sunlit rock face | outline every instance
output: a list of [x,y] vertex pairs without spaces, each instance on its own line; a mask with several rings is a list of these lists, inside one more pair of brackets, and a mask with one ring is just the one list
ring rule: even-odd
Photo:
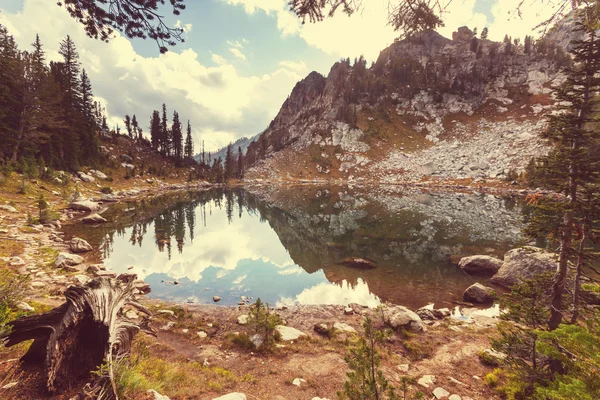
[[[545,115],[552,110],[554,101],[550,91],[565,80],[560,68],[570,64],[570,59],[564,50],[573,36],[568,28],[573,22],[567,18],[541,42],[526,49],[523,44],[511,45],[478,39],[467,27],[460,28],[450,40],[433,31],[422,32],[395,43],[381,51],[377,61],[368,68],[364,60],[343,60],[334,64],[326,78],[314,71],[297,84],[268,128],[248,146],[247,160],[250,177],[284,178],[293,177],[324,179],[332,177],[368,177],[379,179],[394,171],[403,171],[408,179],[437,174],[446,177],[501,178],[511,169],[522,170],[531,158],[547,153],[548,149],[536,136],[545,126]],[[456,148],[461,144],[477,141],[476,146],[468,146],[461,152]],[[515,139],[519,140],[519,157],[513,154]],[[305,155],[291,162],[290,153]],[[480,149],[494,149],[493,157],[481,157],[490,153]],[[402,159],[407,155],[416,158],[412,163]],[[447,154],[444,158],[436,158],[435,154]],[[431,163],[434,169],[421,167]]]

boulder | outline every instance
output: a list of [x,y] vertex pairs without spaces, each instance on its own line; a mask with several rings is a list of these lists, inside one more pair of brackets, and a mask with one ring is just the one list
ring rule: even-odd
[[237,323],[241,325],[245,325],[248,324],[249,316],[245,314],[244,315],[240,315],[237,319]]
[[384,322],[395,330],[399,330],[404,329],[417,332],[425,331],[425,326],[421,318],[414,312],[403,306],[386,307],[383,312]]
[[296,340],[303,336],[306,336],[306,334],[294,328],[281,325],[279,325],[274,329],[280,334],[281,338],[283,341],[287,341]]
[[81,180],[88,183],[95,182],[95,178],[94,177],[83,172],[79,172],[78,175]]
[[443,319],[451,314],[449,310],[445,308],[443,309],[435,309],[426,307],[422,307],[414,312],[423,320],[432,320],[430,321],[436,320]]
[[81,200],[75,201],[70,204],[69,208],[74,210],[83,211],[94,212],[99,210],[101,205],[91,200],[82,199],[84,200]]
[[245,394],[236,392],[237,393],[232,393],[216,398],[212,399],[215,400],[247,400],[247,398]]
[[117,202],[119,201],[118,197],[113,194],[109,193],[106,193],[101,195],[100,200],[104,202]]
[[27,263],[20,257],[11,257],[8,262],[10,266],[16,266],[14,267],[23,266]]
[[131,163],[133,160],[134,159],[130,156],[126,154],[122,154],[121,157],[122,161],[126,162],[127,163]]
[[14,207],[10,205],[0,205],[0,209],[3,210],[13,213],[16,213],[17,211],[18,210]]
[[317,323],[319,324],[315,324],[313,328],[315,332],[316,332],[322,335],[329,336],[330,332],[330,331],[327,324],[323,323]]
[[438,387],[434,389],[433,394],[436,399],[442,399],[449,398],[447,397],[451,394],[448,391],[440,387]]
[[258,334],[254,334],[249,338],[251,342],[252,342],[256,349],[258,349],[262,346],[264,342],[264,338],[262,335]]
[[93,213],[83,218],[82,221],[83,223],[90,224],[104,223],[108,221],[97,213]]
[[497,258],[489,256],[483,255],[473,255],[475,256],[465,257],[459,261],[458,266],[464,271],[469,274],[486,275],[493,275],[502,267],[503,261]]
[[68,266],[76,266],[80,264],[84,261],[83,257],[80,256],[75,254],[65,253],[59,253],[59,254],[55,261],[55,266],[58,268],[64,268]]
[[80,238],[75,237],[71,239],[70,246],[71,251],[75,253],[81,253],[91,251],[93,250],[92,246],[86,241],[85,240]]
[[104,180],[108,180],[108,176],[103,173],[103,172],[95,170],[90,170],[90,175],[91,175],[99,179]]
[[168,396],[163,395],[152,389],[151,389],[146,392],[148,393],[152,396],[152,400],[170,400]]
[[340,261],[338,264],[353,268],[362,269],[374,269],[378,266],[374,262],[362,258],[354,257],[347,257]]
[[522,279],[530,279],[539,274],[550,272],[555,272],[557,268],[558,256],[555,254],[547,252],[542,249],[529,246],[510,250],[505,255],[503,265],[491,279],[491,283],[506,287],[510,287],[521,282]]
[[466,289],[463,294],[463,299],[470,302],[477,303],[488,303],[493,302],[494,298],[494,290],[479,283],[475,283]]
[[25,311],[32,312],[36,310],[32,307],[32,306],[25,302],[21,301],[16,304],[17,309],[22,310],[20,311]]
[[336,322],[333,324],[333,328],[335,331],[339,331],[349,333],[357,333],[357,331],[351,326],[345,323],[340,322]]

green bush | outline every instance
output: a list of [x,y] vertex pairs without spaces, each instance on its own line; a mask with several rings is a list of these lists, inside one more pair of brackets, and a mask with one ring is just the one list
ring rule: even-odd
[[271,312],[269,305],[262,302],[259,297],[251,307],[249,314],[248,324],[255,333],[261,335],[264,341],[262,347],[264,349],[269,349],[273,345],[275,341],[279,339],[278,334],[275,329],[278,324],[279,326],[282,322],[279,316]]
[[100,192],[104,194],[111,194],[113,193],[113,189],[111,187],[105,186],[103,187],[101,187]]

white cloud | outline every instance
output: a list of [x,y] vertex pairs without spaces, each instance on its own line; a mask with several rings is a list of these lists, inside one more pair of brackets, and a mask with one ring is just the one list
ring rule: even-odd
[[325,283],[321,283],[310,288],[305,289],[298,295],[294,298],[283,298],[277,302],[278,305],[291,304],[329,304],[346,305],[350,303],[355,303],[371,307],[377,307],[380,303],[380,299],[369,291],[368,285],[360,277],[355,285],[351,285],[345,280],[339,284]]
[[[513,38],[519,38],[524,39],[525,35],[539,36],[540,31],[534,31],[534,28],[542,22],[550,18],[556,9],[547,4],[541,4],[541,2],[524,2],[521,0],[498,0],[492,7],[492,13],[494,17],[494,21],[489,25],[489,38],[500,42],[504,37],[507,34]],[[521,4],[521,17],[517,13],[517,9]]]
[[227,64],[227,60],[225,58],[218,54],[214,53],[212,53],[212,59],[216,64],[221,65]]
[[472,29],[477,28],[479,32],[488,24],[486,15],[474,11],[477,0],[454,0],[449,3],[443,15],[445,26],[439,29],[439,33],[451,39],[452,33],[462,26],[466,26]]
[[[232,47],[242,49],[244,46],[244,44],[243,44],[238,40],[235,41],[227,40],[227,44]],[[243,39],[242,39],[245,43],[249,42],[247,40]]]
[[[60,41],[69,33],[75,42],[83,65],[89,73],[96,96],[104,99],[110,123],[115,124],[120,122],[125,114],[136,114],[146,134],[151,113],[165,103],[170,114],[175,108],[182,118],[191,120],[197,150],[204,139],[207,152],[243,136],[253,135],[264,129],[275,115],[295,83],[304,76],[289,68],[279,67],[272,72],[255,76],[243,76],[220,55],[211,54],[216,66],[202,65],[195,50],[174,48],[166,54],[146,57],[137,54],[130,41],[117,33],[108,44],[87,37],[81,25],[71,18],[65,10],[46,0],[27,0],[22,11],[14,13],[3,10],[0,14],[0,23],[8,27],[22,49],[27,50],[38,32],[50,60],[61,60],[58,51]],[[236,42],[242,45],[247,42],[242,39]]]
[[236,47],[233,47],[229,49],[232,54],[237,58],[242,60],[246,60],[246,56],[242,53],[240,49]]
[[175,27],[183,29],[183,32],[188,33],[192,30],[193,26],[194,25],[190,23],[184,24],[182,25],[181,21],[179,20],[177,20]]
[[288,60],[284,60],[279,63],[280,66],[289,70],[302,72],[302,71],[306,71],[307,67],[304,61],[296,62]]

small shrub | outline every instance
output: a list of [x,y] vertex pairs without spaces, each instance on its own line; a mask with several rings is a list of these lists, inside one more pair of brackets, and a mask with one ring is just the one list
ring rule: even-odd
[[494,372],[486,374],[484,380],[485,384],[491,387],[496,387],[498,384],[498,379],[499,381],[498,375]]
[[256,333],[262,335],[264,342],[262,346],[264,349],[270,348],[279,337],[278,333],[275,329],[277,325],[280,325],[282,321],[278,315],[271,312],[269,305],[262,302],[259,297],[251,307],[248,324]]
[[104,194],[111,194],[113,193],[113,189],[111,187],[105,186],[103,187],[101,187],[100,192]]

